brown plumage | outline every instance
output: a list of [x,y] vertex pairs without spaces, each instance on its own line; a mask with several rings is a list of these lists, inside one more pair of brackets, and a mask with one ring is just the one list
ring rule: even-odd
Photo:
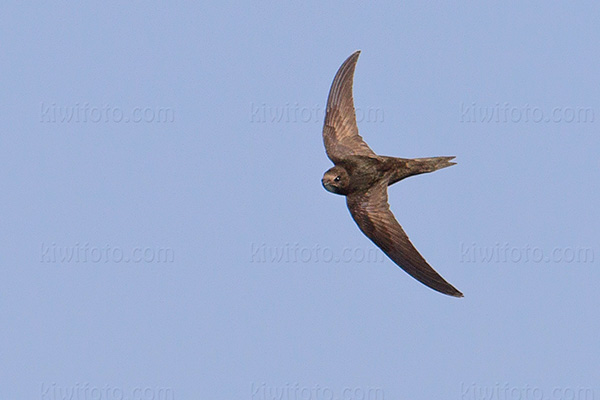
[[333,81],[329,94],[323,131],[323,137],[327,155],[335,165],[325,173],[322,181],[323,185],[328,191],[346,196],[347,205],[353,218],[362,232],[398,265],[416,279],[431,288],[445,294],[463,298],[463,294],[442,278],[427,262],[413,245],[391,211],[388,202],[387,187],[409,176],[435,171],[455,164],[451,160],[455,157],[441,157],[408,159],[380,156],[373,152],[358,133],[352,91],[354,70],[361,51],[356,51],[340,67]]

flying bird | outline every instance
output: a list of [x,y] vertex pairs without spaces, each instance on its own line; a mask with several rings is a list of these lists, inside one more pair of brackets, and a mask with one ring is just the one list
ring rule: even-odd
[[456,164],[450,161],[456,157],[436,157],[411,159],[381,156],[372,151],[358,132],[353,99],[353,76],[360,51],[356,51],[344,61],[335,76],[329,93],[323,130],[323,138],[327,156],[335,165],[323,175],[322,182],[325,189],[333,193],[346,196],[347,206],[354,220],[362,232],[372,241],[395,263],[420,282],[441,293],[457,297],[463,297],[462,293],[445,280],[431,267],[414,246],[401,226],[395,218],[388,203],[387,187],[405,178],[415,175],[432,172]]

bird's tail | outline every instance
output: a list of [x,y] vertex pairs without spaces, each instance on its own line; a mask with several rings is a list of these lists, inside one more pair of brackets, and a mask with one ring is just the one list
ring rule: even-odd
[[410,176],[431,172],[457,164],[451,161],[456,157],[454,156],[442,156],[440,157],[421,158],[409,159],[396,159],[398,163],[399,167],[396,174],[392,178],[389,183],[390,185]]
[[444,168],[449,167],[457,163],[451,161],[456,157],[454,156],[443,156],[441,157],[419,158],[409,160],[408,165],[411,171],[414,171],[413,175],[432,172]]

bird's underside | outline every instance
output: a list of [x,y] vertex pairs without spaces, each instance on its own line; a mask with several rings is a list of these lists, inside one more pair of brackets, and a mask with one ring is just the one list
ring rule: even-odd
[[353,77],[356,64],[360,51],[356,51],[344,62],[336,74],[330,90],[323,131],[323,137],[327,155],[335,165],[325,173],[322,181],[325,188],[329,191],[346,196],[348,209],[361,231],[371,240],[395,263],[420,282],[437,291],[451,296],[462,297],[462,293],[441,277],[425,260],[411,242],[391,211],[388,202],[387,187],[409,176],[435,171],[455,164],[451,160],[455,157],[439,157],[408,159],[380,156],[373,152],[359,134],[356,122],[352,91]]

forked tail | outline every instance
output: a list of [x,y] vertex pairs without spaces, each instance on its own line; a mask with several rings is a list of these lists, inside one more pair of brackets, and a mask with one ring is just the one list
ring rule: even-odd
[[432,172],[444,168],[449,167],[457,163],[451,161],[456,157],[454,156],[443,156],[441,157],[419,158],[409,160],[408,165],[413,175]]
[[457,164],[451,161],[456,157],[454,156],[443,156],[441,157],[420,158],[410,159],[396,159],[399,164],[399,167],[388,184],[390,185],[410,176],[431,172]]

